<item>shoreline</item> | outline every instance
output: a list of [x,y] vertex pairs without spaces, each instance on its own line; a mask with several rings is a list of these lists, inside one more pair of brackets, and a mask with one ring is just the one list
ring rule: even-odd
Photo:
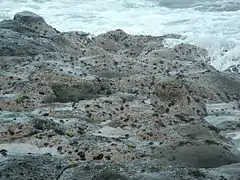
[[[56,179],[60,180],[86,177],[90,180],[111,179],[134,180],[179,179],[183,178],[198,179],[218,179],[222,177],[230,180],[240,179],[240,173],[236,170],[240,165],[240,152],[232,140],[225,135],[233,130],[240,130],[239,114],[240,108],[240,78],[237,73],[221,72],[208,64],[208,52],[204,49],[188,44],[180,44],[170,48],[164,47],[164,40],[168,38],[179,39],[180,35],[171,34],[159,36],[130,35],[120,29],[111,31],[89,38],[88,33],[82,32],[60,32],[47,24],[41,16],[28,11],[16,13],[13,20],[0,21],[0,80],[1,86],[0,101],[1,117],[0,125],[0,179]],[[215,123],[226,115],[230,120],[222,123]],[[210,123],[206,120],[208,116],[216,117],[216,121]],[[46,149],[50,149],[62,155],[51,155]],[[18,154],[19,151],[26,154]]]

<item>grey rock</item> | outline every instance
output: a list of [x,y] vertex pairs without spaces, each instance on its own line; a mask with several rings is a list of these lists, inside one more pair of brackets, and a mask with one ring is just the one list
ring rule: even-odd
[[67,39],[69,39],[72,43],[76,44],[76,46],[84,47],[86,45],[92,42],[91,35],[89,33],[78,31],[72,31],[68,32],[62,32],[61,35]]
[[125,39],[128,34],[122,30],[120,29],[118,29],[114,31],[109,31],[106,33],[104,33],[97,36],[105,38],[107,39],[111,39],[115,41],[121,41],[124,37]]
[[240,71],[240,64],[236,64],[238,65],[233,65],[226,69],[225,71],[227,72],[238,73],[239,75]]
[[[230,96],[232,96],[236,95],[238,97],[240,96],[239,91],[240,93],[240,77],[235,75],[228,74],[217,72],[219,73],[210,73],[209,76],[209,80],[213,82],[213,86],[214,85]],[[206,77],[208,77],[207,75]],[[229,88],[230,87],[232,88]],[[231,100],[231,97],[230,98]]]
[[[110,50],[113,52],[117,52],[124,56],[131,57],[135,57],[139,56],[142,52],[142,51],[147,45],[148,44],[152,42],[158,43],[159,46],[163,47],[162,42],[166,37],[160,36],[150,36],[130,35],[126,33],[122,30],[118,29],[119,30],[112,31],[106,32],[108,33],[101,34],[95,37],[95,41],[103,40],[103,38],[105,39],[106,43],[104,43],[104,47],[106,50],[106,46],[105,44],[111,45],[113,49]],[[99,45],[103,47],[103,44],[102,43]]]
[[120,43],[119,45],[116,41],[110,39],[106,39],[99,37],[97,38],[95,38],[92,43],[88,44],[90,46],[96,46],[100,47],[105,50],[109,52],[114,52],[112,53],[119,51],[117,50],[121,49]]
[[[64,33],[62,34],[58,31],[54,29],[46,23],[44,19],[40,16],[28,11],[18,13],[14,16],[14,20],[7,20],[0,22],[0,56],[31,56],[39,54],[46,52],[69,52],[77,54],[81,47],[83,47],[82,43],[86,41],[78,39],[87,39],[80,34],[75,33],[69,34],[71,33]],[[78,38],[74,37],[78,36]],[[65,35],[68,34],[68,36]]]
[[31,123],[33,123],[33,127],[37,130],[42,130],[40,131],[49,130],[53,129],[57,134],[64,135],[65,131],[63,127],[59,124],[51,120],[37,119],[36,119]]
[[[204,49],[191,45],[185,44],[182,44],[175,46],[172,51],[176,53],[182,57],[183,59],[191,61],[197,58],[204,59],[202,58],[207,58],[208,54],[208,52]],[[179,58],[177,57],[175,56],[175,58]]]
[[240,173],[239,169],[240,167],[240,163],[236,163],[234,164],[228,165],[217,168],[216,171],[220,172],[221,173],[225,173],[237,178],[240,179]]
[[[102,164],[94,163],[96,164],[90,163],[80,163],[79,165],[73,168],[65,170],[62,174],[59,180],[76,179],[85,180],[130,180],[130,178],[126,175],[124,175],[124,173],[128,173],[127,167],[124,166],[125,165],[118,164],[112,163],[114,164]],[[119,170],[123,167],[125,169],[123,170]]]
[[3,56],[32,56],[40,53],[49,52],[53,52],[58,50],[58,48],[55,44],[54,45],[50,39],[40,37],[36,38],[26,36],[14,31],[10,30],[2,29],[0,28],[0,55]]
[[[1,94],[0,105],[3,121],[0,131],[1,142],[9,147],[2,150],[2,157],[0,161],[0,178],[19,179],[57,179],[61,180],[76,179],[90,180],[111,179],[130,180],[153,179],[198,179],[202,180],[225,179],[238,179],[239,173],[235,172],[238,166],[230,163],[238,163],[240,158],[233,141],[225,136],[226,127],[220,128],[219,123],[210,123],[219,120],[212,117],[217,114],[209,111],[207,103],[221,103],[221,107],[233,109],[232,104],[223,103],[235,100],[237,105],[234,105],[234,117],[238,120],[237,106],[239,105],[240,80],[236,73],[220,72],[208,64],[209,58],[206,50],[192,45],[181,44],[171,48],[164,47],[163,43],[166,38],[184,38],[179,35],[171,34],[160,36],[153,36],[131,35],[121,30],[110,31],[94,37],[87,33],[81,32],[59,32],[46,23],[43,17],[28,11],[16,13],[13,20],[0,21],[0,63],[2,70],[0,74]],[[20,147],[28,151],[34,153],[33,148],[50,148],[58,155],[62,155],[71,161],[68,165],[61,165],[63,161],[56,157],[37,154],[31,154],[27,156],[11,156],[10,148]],[[25,110],[30,118],[25,118]],[[10,97],[4,95],[15,95]]]
[[191,180],[214,180],[218,179],[231,180],[236,180],[236,178],[234,178],[226,174],[222,173],[210,173],[205,171],[201,169],[190,169],[181,168],[177,169],[166,169],[165,171],[154,173],[148,173],[144,174],[140,177],[137,179],[142,180],[180,180],[184,179]]
[[[240,91],[240,78],[234,74],[230,74],[222,72],[221,73],[214,70],[213,71],[209,70],[201,73],[196,74],[192,77],[189,77],[183,78],[190,82],[194,82],[199,88],[195,88],[191,90],[192,94],[197,93],[203,98],[212,103],[223,102],[227,102],[239,99],[240,95],[239,93]],[[205,93],[199,93],[199,90],[203,91]],[[197,78],[193,78],[197,76]]]
[[224,122],[223,122],[217,125],[218,129],[222,130],[222,131],[237,130],[240,128],[240,121],[238,122],[230,121],[226,121]]
[[220,144],[224,142],[224,139],[217,128],[216,129],[212,128],[211,124],[207,123],[204,119],[195,118],[197,119],[192,118],[190,119],[185,117],[185,119],[180,119],[181,121],[181,125],[174,128],[175,131],[182,136],[195,141],[195,142],[198,140],[203,141],[214,144]]
[[108,82],[101,81],[99,78],[99,82],[97,79],[93,81],[82,80],[84,81],[77,83],[74,85],[63,83],[58,84],[54,84],[52,85],[52,89],[55,95],[56,95],[56,100],[54,101],[61,102],[72,102],[72,101],[76,102],[82,100],[87,100],[99,97],[100,95],[104,95],[108,94],[109,95],[112,93],[110,88],[107,83]]
[[60,176],[66,165],[65,164],[63,160],[50,156],[52,155],[25,155],[23,156],[9,156],[5,159],[0,161],[0,179],[3,180],[17,180],[15,179],[23,180],[30,179],[43,180],[45,179],[54,180],[58,178],[58,176]]
[[166,34],[162,36],[163,38],[174,39],[178,39],[185,38],[181,35],[177,34]]
[[198,179],[203,180],[213,180],[217,179],[232,180],[237,180],[237,176],[232,174],[223,172],[219,172],[216,168],[209,171],[205,169],[187,168],[176,168],[165,166],[160,168],[156,163],[148,162],[134,162],[131,164],[116,164],[114,163],[102,165],[104,164],[80,164],[73,168],[65,170],[59,179],[60,180],[74,179],[89,180],[183,180],[181,179],[196,180]]
[[36,31],[36,32],[40,32],[44,34],[53,34],[57,33],[57,31],[48,25],[42,17],[36,14],[29,11],[24,11],[22,12],[16,13],[13,19],[13,20],[18,22],[19,23],[23,24],[32,29]]
[[193,99],[188,91],[185,86],[183,81],[174,79],[176,78],[168,78],[168,79],[156,85],[152,99],[152,104],[163,113],[166,113],[181,114],[181,113],[193,115],[198,115],[202,116],[206,114],[205,109],[205,107],[198,103]]
[[120,174],[116,172],[115,172],[104,171],[100,173],[93,177],[92,180],[129,180],[129,178],[127,176]]
[[197,168],[213,168],[238,162],[240,161],[239,153],[235,154],[230,150],[226,148],[222,145],[211,144],[195,143],[187,143],[179,146],[173,145],[175,146],[169,147],[168,146],[160,148],[156,150],[156,154],[153,156],[156,158],[161,158],[166,159],[171,162],[171,161],[179,164],[185,166]]
[[168,60],[170,59],[173,60],[177,60],[193,62],[200,62],[207,59],[208,54],[206,50],[193,45],[183,44],[179,44],[181,45],[177,45],[172,48],[166,48],[166,47],[159,49],[159,48],[155,50],[150,52],[148,55],[149,58],[156,58],[156,57],[160,58],[164,58]]

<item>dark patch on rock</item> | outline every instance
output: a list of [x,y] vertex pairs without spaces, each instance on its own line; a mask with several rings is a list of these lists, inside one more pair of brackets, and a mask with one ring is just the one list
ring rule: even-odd
[[56,102],[76,102],[82,100],[88,100],[96,98],[100,96],[101,95],[109,95],[112,93],[111,90],[107,84],[107,83],[102,82],[98,82],[84,81],[76,85],[60,84],[54,84],[52,87],[52,89],[54,93],[56,96]]
[[7,156],[7,150],[5,149],[1,149],[0,152],[1,155],[3,156]]

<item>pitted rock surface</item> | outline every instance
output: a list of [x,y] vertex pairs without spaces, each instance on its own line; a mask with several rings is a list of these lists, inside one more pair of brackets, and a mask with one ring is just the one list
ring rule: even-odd
[[[116,179],[124,180],[189,179],[213,180],[218,179],[239,180],[238,165],[240,158],[237,141],[232,139],[229,133],[236,134],[238,129],[236,121],[229,129],[222,123],[215,123],[234,116],[234,121],[240,118],[238,113],[240,97],[240,79],[236,72],[219,72],[210,65],[207,51],[194,45],[180,44],[171,48],[164,46],[164,41],[169,38],[180,39],[182,35],[170,34],[160,36],[140,35],[131,35],[120,29],[114,30],[95,36],[80,31],[66,32],[60,32],[51,27],[41,16],[27,11],[16,13],[13,19],[0,22],[0,150],[0,179],[54,179],[58,180],[71,179],[97,180]],[[228,110],[232,101],[235,107]],[[53,155],[42,154],[48,151]]]

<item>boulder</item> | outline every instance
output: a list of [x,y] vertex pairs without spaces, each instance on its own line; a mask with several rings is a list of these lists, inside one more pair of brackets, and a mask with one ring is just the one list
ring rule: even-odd
[[[219,72],[215,70],[205,70],[204,72],[200,72],[184,78],[186,80],[191,83],[193,82],[200,88],[196,88],[192,89],[191,86],[188,86],[191,93],[196,95],[196,93],[206,100],[206,102],[212,103],[221,102],[227,102],[235,100],[238,100],[240,96],[239,91],[240,93],[240,79],[238,75],[221,72]],[[199,94],[199,90],[203,91],[204,93]]]
[[23,56],[27,57],[28,56],[32,56],[40,53],[49,52],[55,52],[59,49],[57,45],[55,44],[49,39],[41,37],[36,37],[34,38],[26,36],[18,32],[14,31],[10,29],[2,29],[0,24],[0,56]]
[[54,101],[61,102],[76,102],[82,100],[87,100],[99,97],[101,95],[109,95],[112,93],[110,88],[106,82],[102,81],[99,79],[101,81],[98,81],[97,79],[93,81],[82,80],[84,81],[77,83],[73,84],[63,83],[65,82],[56,83],[52,85],[52,89],[56,97],[56,100]]
[[219,167],[224,165],[228,165],[234,163],[240,162],[240,158],[239,153],[237,154],[233,152],[229,149],[220,144],[210,143],[212,142],[199,143],[189,142],[191,143],[185,142],[187,143],[181,143],[181,145],[177,145],[161,147],[154,150],[156,154],[155,153],[154,158],[160,158],[166,159],[166,160],[171,162],[170,164],[174,163],[175,165],[177,164],[189,167],[200,168],[214,168]]
[[86,37],[81,35],[82,34],[77,34],[79,38],[74,38],[76,41],[72,41],[74,34],[72,35],[66,36],[67,32],[62,34],[47,24],[43,18],[43,17],[28,11],[24,11],[16,14],[13,20],[7,20],[0,22],[0,56],[32,56],[46,52],[69,52],[73,54],[78,54],[78,51],[83,47],[82,42],[85,42],[85,40],[78,40],[81,39],[86,39]]
[[37,32],[47,35],[48,33],[48,35],[52,34],[56,34],[58,31],[54,29],[45,22],[44,18],[32,12],[28,11],[24,11],[22,12],[16,13],[13,19],[13,20],[17,22],[25,25],[31,29],[36,31]]

